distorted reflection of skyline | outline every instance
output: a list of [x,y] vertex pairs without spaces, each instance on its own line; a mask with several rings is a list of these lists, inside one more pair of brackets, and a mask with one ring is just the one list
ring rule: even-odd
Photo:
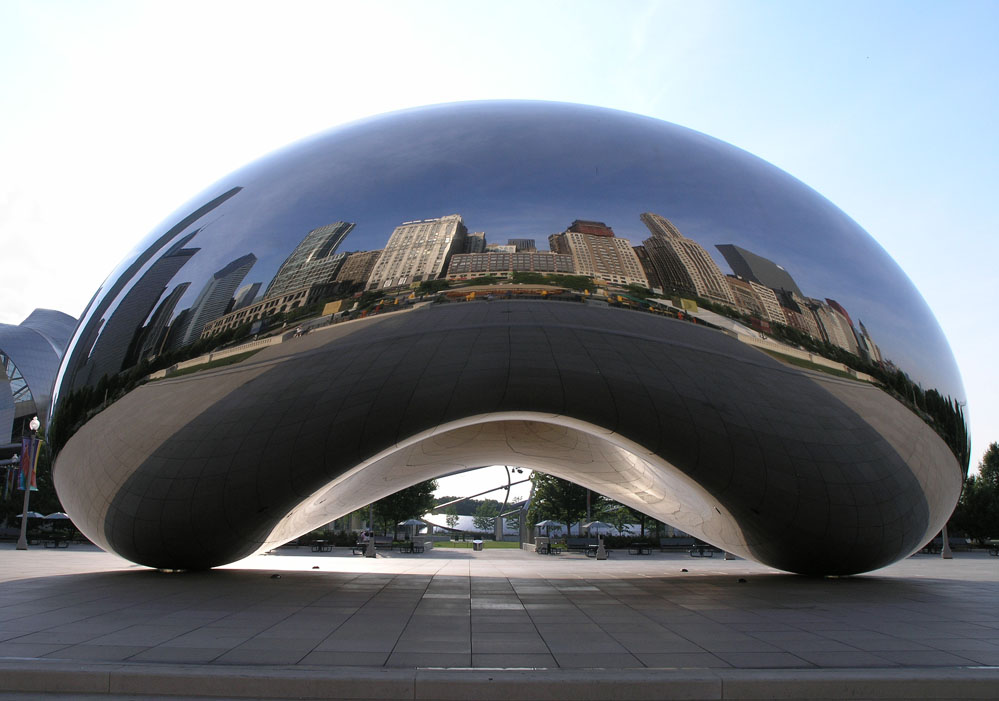
[[141,251],[180,219],[207,201],[238,185],[242,190],[166,242],[164,249],[197,229],[188,247],[201,249],[176,273],[164,295],[181,283],[191,282],[174,309],[189,308],[206,280],[227,263],[251,253],[258,259],[242,282],[268,284],[285,258],[311,230],[340,220],[356,224],[338,251],[381,250],[395,227],[404,222],[460,213],[469,232],[484,231],[489,242],[505,243],[508,238],[535,238],[541,251],[547,248],[548,235],[564,231],[574,219],[599,220],[636,246],[651,235],[638,216],[650,211],[669,218],[684,236],[699,242],[725,274],[733,271],[714,246],[733,243],[783,267],[809,297],[836,300],[867,327],[884,354],[919,383],[964,401],[964,390],[943,334],[916,289],[876,242],[832,204],[801,183],[750,154],[696,132],[648,118],[601,109],[542,103],[469,104],[424,108],[366,120],[302,141],[236,172],[182,208],[135,250]]

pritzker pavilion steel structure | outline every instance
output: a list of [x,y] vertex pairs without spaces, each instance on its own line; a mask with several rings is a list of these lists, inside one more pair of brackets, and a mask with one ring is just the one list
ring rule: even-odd
[[[60,369],[50,440],[58,451],[53,478],[67,512],[89,538],[133,561],[160,568],[208,568],[268,549],[417,481],[485,464],[516,464],[576,481],[731,552],[791,571],[818,575],[867,571],[909,555],[937,533],[953,510],[968,463],[961,379],[940,328],[909,280],[871,238],[833,205],[793,178],[743,151],[675,125],[610,110],[560,104],[499,102],[421,108],[354,123],[297,144],[243,168],[178,210],[108,277],[82,318]],[[717,245],[751,261],[742,274],[729,268]]]
[[76,318],[56,310],[36,309],[19,325],[0,324],[0,370],[3,374],[0,384],[0,452],[20,449],[21,435],[27,433],[29,421],[36,415],[44,417],[48,414],[53,384],[63,353],[76,325]]

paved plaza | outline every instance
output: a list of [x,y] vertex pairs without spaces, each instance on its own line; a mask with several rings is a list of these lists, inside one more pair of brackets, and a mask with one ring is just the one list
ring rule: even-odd
[[0,698],[34,698],[42,691],[79,695],[116,693],[138,699],[158,695],[290,698],[775,698],[991,698],[999,695],[999,559],[980,553],[957,553],[952,561],[922,554],[866,576],[806,579],[745,561],[690,557],[682,552],[636,556],[617,551],[605,562],[574,554],[544,556],[517,550],[431,550],[421,555],[386,553],[369,560],[342,548],[321,555],[306,548],[287,548],[212,571],[168,574],[139,567],[90,546],[18,552],[5,543],[0,546]]

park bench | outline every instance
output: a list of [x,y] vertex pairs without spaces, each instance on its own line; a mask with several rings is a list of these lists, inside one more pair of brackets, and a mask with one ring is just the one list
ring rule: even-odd
[[660,552],[677,551],[687,551],[697,543],[696,539],[692,537],[665,537],[660,539]]
[[692,557],[713,557],[716,552],[722,552],[710,544],[700,542],[696,542],[689,550],[689,555]]
[[566,537],[566,549],[569,551],[586,551],[588,547],[597,545],[597,538],[577,537]]

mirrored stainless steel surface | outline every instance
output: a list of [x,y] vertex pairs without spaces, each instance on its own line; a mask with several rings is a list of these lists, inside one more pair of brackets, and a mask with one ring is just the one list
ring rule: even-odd
[[911,282],[874,240],[836,207],[797,180],[742,150],[673,124],[610,110],[562,104],[501,102],[426,107],[354,123],[290,146],[228,176],[176,212],[112,272],[83,315],[61,367],[50,437],[58,451],[54,480],[65,508],[89,538],[138,563],[173,569],[215,566],[267,549],[417,481],[484,464],[514,464],[565,476],[730,551],[797,573],[838,574],[870,570],[910,554],[936,533],[954,506],[969,456],[960,376],[940,328]]

